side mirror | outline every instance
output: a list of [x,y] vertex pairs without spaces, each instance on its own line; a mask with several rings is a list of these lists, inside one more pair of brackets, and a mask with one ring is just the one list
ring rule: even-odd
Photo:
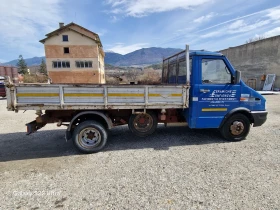
[[237,71],[236,69],[234,80],[234,84],[239,84],[241,80],[241,71]]

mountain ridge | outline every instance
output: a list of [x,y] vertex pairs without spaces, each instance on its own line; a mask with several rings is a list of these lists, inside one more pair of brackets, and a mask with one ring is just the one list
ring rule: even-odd
[[[112,52],[106,52],[105,55],[105,63],[108,64],[115,66],[141,66],[154,64],[161,63],[163,58],[166,57],[170,56],[181,51],[182,51],[182,49],[174,48],[166,48],[153,47],[149,48],[144,48],[128,53],[124,55],[118,53]],[[28,66],[40,65],[42,59],[45,59],[45,55],[41,57],[37,57],[29,58],[25,59],[26,62]],[[7,65],[11,65],[15,66],[17,64],[18,60],[19,59],[14,59],[14,60],[1,64]]]

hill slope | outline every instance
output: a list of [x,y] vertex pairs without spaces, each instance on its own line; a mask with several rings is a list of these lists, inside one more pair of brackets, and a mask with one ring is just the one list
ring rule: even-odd
[[[44,55],[43,57],[36,57],[24,59],[27,65],[27,66],[40,65],[43,58],[44,59],[45,59]],[[16,66],[16,65],[18,61],[18,59],[13,60],[2,64],[8,65],[11,65]]]
[[129,62],[130,64],[131,65],[143,65],[161,63],[163,59],[179,52],[183,50],[179,49],[169,48],[158,48],[152,47],[154,48],[144,48],[125,55],[124,55],[123,59],[122,59],[114,65],[121,66],[126,66]]
[[[163,58],[174,54],[178,52],[182,51],[182,49],[170,48],[159,48],[154,47],[150,48],[145,48],[123,55],[117,53],[111,52],[106,52],[105,61],[106,64],[108,64],[116,66],[138,66],[154,64],[161,63]],[[25,60],[28,66],[36,65],[40,65],[42,58],[45,59],[45,57],[33,57],[35,58],[31,58],[25,59]],[[3,64],[10,65],[16,65],[18,61],[17,59],[16,59],[9,62]]]

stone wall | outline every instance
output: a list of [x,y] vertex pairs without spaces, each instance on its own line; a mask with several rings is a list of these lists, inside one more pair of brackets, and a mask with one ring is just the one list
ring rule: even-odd
[[256,79],[256,86],[257,90],[261,90],[264,82],[261,79],[263,74],[267,75],[268,74],[276,74],[276,80],[274,84],[274,88],[280,88],[280,36],[273,37],[243,45],[226,49],[220,52],[227,56],[231,63],[235,68],[236,70],[240,70],[242,73],[242,78],[245,83],[249,79]]

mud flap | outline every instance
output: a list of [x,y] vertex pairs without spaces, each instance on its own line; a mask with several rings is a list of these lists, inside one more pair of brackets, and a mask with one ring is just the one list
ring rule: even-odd
[[30,134],[35,132],[40,129],[46,125],[45,123],[43,124],[41,123],[37,123],[36,120],[35,120],[31,122],[26,124],[27,128],[27,135],[31,135]]

